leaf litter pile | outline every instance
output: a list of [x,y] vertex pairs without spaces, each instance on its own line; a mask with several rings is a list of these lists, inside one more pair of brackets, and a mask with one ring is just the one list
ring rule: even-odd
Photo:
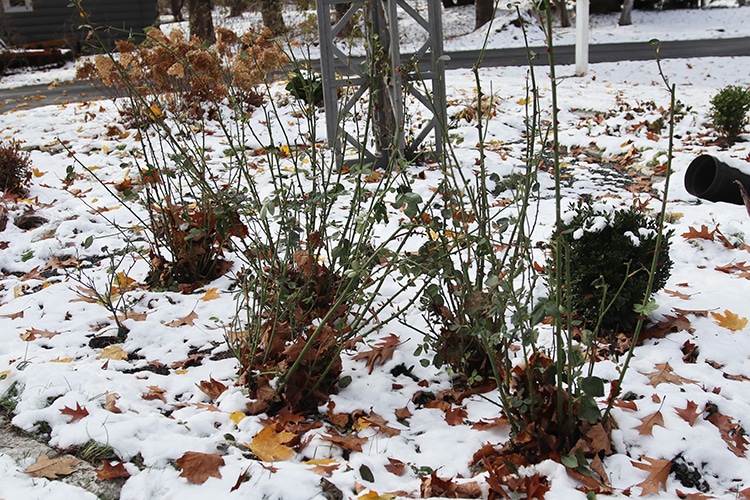
[[[748,297],[750,290],[750,220],[743,206],[698,201],[681,187],[685,171],[693,157],[707,152],[750,172],[750,148],[742,140],[730,149],[720,149],[713,131],[705,126],[709,94],[725,84],[749,84],[734,68],[750,61],[738,58],[664,62],[685,111],[679,118],[669,210],[674,269],[627,374],[620,399],[615,402],[611,444],[593,428],[585,438],[593,449],[607,451],[590,464],[596,475],[548,460],[532,467],[496,452],[508,438],[509,430],[492,391],[479,395],[454,385],[451,375],[422,365],[415,352],[422,342],[417,333],[396,322],[345,351],[339,377],[349,383],[306,416],[283,409],[268,417],[238,382],[238,364],[225,343],[226,328],[235,312],[236,269],[189,293],[157,292],[146,286],[147,262],[127,262],[127,275],[112,277],[110,256],[126,244],[106,220],[127,223],[129,215],[94,177],[83,172],[70,182],[71,151],[111,187],[127,178],[126,159],[136,153],[135,132],[122,126],[115,106],[109,101],[51,106],[3,114],[1,137],[21,141],[34,166],[28,198],[2,201],[5,228],[0,234],[0,324],[0,393],[15,425],[48,440],[56,450],[77,454],[92,442],[110,449],[114,458],[97,462],[99,479],[124,481],[121,498],[196,498],[215,494],[225,498],[339,499],[344,498],[586,498],[586,492],[635,497],[655,494],[665,498],[750,498],[750,467],[746,427],[750,426],[750,341]],[[588,194],[658,209],[666,162],[667,129],[654,124],[665,119],[669,96],[658,81],[655,63],[596,64],[587,76],[561,82],[560,99],[567,200]],[[482,70],[485,85],[492,85],[495,101],[489,129],[488,162],[502,178],[522,165],[525,69]],[[70,492],[54,480],[72,473],[78,459],[43,456],[18,463],[0,454],[0,497],[31,498],[44,486],[45,498],[62,498]],[[458,117],[452,130],[459,158],[469,170],[477,158],[475,122]],[[471,74],[465,70],[448,72],[449,114],[471,105]],[[537,242],[548,238],[554,218],[551,178],[543,173]],[[127,307],[117,321],[92,292],[110,282]],[[415,188],[427,194],[440,180],[437,172],[428,165],[409,167]],[[603,353],[594,372],[605,380],[617,380],[621,358]],[[129,331],[125,343],[106,345],[93,341],[122,323]],[[209,137],[205,153],[219,165],[224,155],[219,131]],[[274,88],[282,121],[293,113],[281,85]],[[417,327],[425,322],[417,309],[406,311],[406,322]],[[630,341],[622,336],[610,352],[625,352]],[[119,123],[119,134],[106,133],[111,123]],[[81,271],[92,281],[82,285]]]

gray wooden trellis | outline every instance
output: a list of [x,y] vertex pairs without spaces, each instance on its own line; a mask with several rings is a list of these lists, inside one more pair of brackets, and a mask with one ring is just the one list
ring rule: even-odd
[[[442,25],[440,0],[428,0],[428,15],[426,19],[406,0],[318,0],[317,6],[327,138],[336,153],[337,163],[342,164],[346,147],[354,147],[366,163],[372,163],[380,167],[386,166],[394,157],[416,158],[432,132],[434,143],[434,156],[439,157],[442,153],[443,135],[446,113]],[[359,10],[364,14],[368,42],[366,59],[352,57],[335,45],[335,38]],[[427,32],[427,39],[419,49],[403,61],[400,53],[398,23],[398,7]],[[407,144],[406,138],[405,93],[412,96],[426,107],[431,116]],[[356,113],[356,106],[368,91],[371,119],[369,130],[351,132],[344,129],[347,115]],[[333,19],[331,9],[335,4],[350,4],[348,10],[336,23]],[[340,100],[338,96],[339,89],[352,90]],[[374,143],[373,152],[368,147],[368,142]]]

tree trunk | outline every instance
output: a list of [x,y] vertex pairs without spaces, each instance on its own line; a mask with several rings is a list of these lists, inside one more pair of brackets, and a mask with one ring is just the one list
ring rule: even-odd
[[571,24],[565,0],[554,0],[555,7],[559,11],[561,27],[570,27]]
[[210,44],[216,43],[216,37],[212,17],[211,0],[188,0],[189,16],[190,34],[191,38],[196,37]]
[[230,12],[228,17],[238,17],[246,11],[248,7],[246,0],[229,0],[228,4],[230,8]]
[[624,0],[623,4],[620,18],[619,23],[620,26],[624,26],[631,25],[632,23],[631,15],[633,10],[634,0]]
[[175,21],[179,22],[183,21],[182,10],[183,4],[183,0],[170,0],[170,9],[175,20]]
[[475,0],[475,30],[478,29],[492,19],[494,15],[495,0]]
[[270,29],[273,34],[277,36],[285,34],[287,32],[282,13],[282,0],[261,0],[261,13],[263,24]]

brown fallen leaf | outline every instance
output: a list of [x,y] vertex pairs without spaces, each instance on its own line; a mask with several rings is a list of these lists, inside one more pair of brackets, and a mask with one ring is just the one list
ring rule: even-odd
[[206,482],[209,477],[222,478],[219,468],[225,464],[224,459],[217,453],[210,454],[188,451],[179,458],[176,462],[177,466],[182,470],[179,477],[185,477],[190,483],[197,484],[202,484]]
[[679,298],[683,300],[687,300],[691,298],[692,294],[686,294],[679,291],[671,290],[664,288],[664,292],[671,296]]
[[704,239],[713,241],[716,234],[716,229],[709,232],[707,225],[702,225],[699,231],[690,225],[688,231],[682,234],[682,237],[686,239]]
[[118,399],[120,398],[119,394],[115,393],[111,393],[107,392],[105,395],[105,400],[104,409],[113,413],[119,414],[123,412],[118,408],[116,404]]
[[335,435],[327,434],[322,436],[323,439],[346,449],[353,451],[362,452],[362,445],[368,441],[368,438],[362,438],[355,435]]
[[748,318],[740,316],[726,309],[723,314],[714,312],[711,312],[711,316],[716,320],[717,324],[731,331],[738,331],[744,329],[748,324]]
[[675,492],[677,496],[681,499],[688,500],[707,500],[717,498],[712,496],[699,493],[687,493],[683,492],[679,489],[676,489]]
[[695,380],[688,379],[675,374],[669,363],[655,364],[656,370],[645,375],[649,378],[649,384],[655,387],[662,383],[672,383],[676,385],[681,385],[684,383],[695,383]]
[[389,463],[384,466],[387,471],[397,476],[400,476],[404,473],[406,464],[400,460],[388,457],[388,461]]
[[207,395],[212,399],[215,400],[224,392],[229,388],[226,385],[216,380],[212,377],[207,381],[201,381],[197,386],[201,391]]
[[731,451],[740,458],[744,458],[749,443],[744,435],[744,431],[741,425],[733,420],[731,417],[723,414],[716,410],[706,419],[719,429],[722,439],[726,442]]
[[79,403],[76,402],[76,408],[70,408],[66,406],[58,411],[63,414],[71,416],[72,417],[69,423],[73,423],[84,418],[90,414],[85,407],[81,407]]
[[465,420],[468,416],[468,412],[464,408],[456,406],[448,409],[445,414],[445,419],[446,423],[451,426],[462,425]]
[[664,427],[664,423],[663,416],[661,411],[657,411],[641,419],[641,424],[634,428],[638,431],[640,435],[652,435],[654,425],[658,425]]
[[147,400],[154,400],[158,399],[165,403],[166,403],[166,399],[164,395],[167,391],[157,386],[148,386],[149,392],[144,393],[141,395],[142,399]]
[[649,475],[645,480],[635,486],[642,488],[641,496],[659,492],[660,486],[666,490],[666,482],[670,473],[672,462],[671,460],[654,459],[642,455],[641,459],[647,461],[648,464],[632,461],[632,464],[637,468],[647,471]]
[[125,468],[123,462],[118,462],[113,465],[108,461],[102,461],[102,468],[94,470],[97,476],[101,480],[108,480],[122,478],[129,478],[130,474]]
[[360,429],[372,426],[377,428],[379,432],[381,432],[389,436],[395,436],[400,434],[400,430],[390,427],[385,419],[373,411],[370,415],[361,417],[357,419],[357,427]]
[[193,311],[185,317],[178,319],[174,320],[170,322],[166,323],[166,326],[173,327],[189,326],[193,326],[196,319],[198,319],[198,315]]
[[681,409],[676,409],[675,412],[692,427],[698,418],[703,412],[698,409],[698,405],[694,401],[688,400],[685,408]]
[[371,375],[376,365],[382,365],[390,359],[391,359],[400,341],[399,337],[392,333],[386,337],[381,338],[379,342],[374,345],[370,350],[359,353],[353,359],[356,361],[364,359]]
[[71,474],[75,471],[74,467],[80,462],[76,457],[68,456],[58,458],[50,459],[46,453],[39,456],[35,463],[25,469],[26,473],[34,477],[42,477],[50,479],[55,479],[61,476],[65,476]]
[[46,338],[48,339],[60,334],[62,332],[55,332],[47,330],[43,330],[35,328],[28,328],[24,333],[20,334],[20,338],[25,341],[32,341],[38,338]]
[[268,462],[281,461],[290,459],[294,454],[294,450],[285,444],[296,438],[295,434],[286,431],[276,432],[275,425],[268,425],[263,428],[253,439],[248,447],[260,460]]
[[319,475],[328,476],[332,475],[332,473],[342,465],[335,459],[330,458],[328,459],[316,459],[308,460],[303,462],[304,464],[312,466],[310,470],[314,473]]

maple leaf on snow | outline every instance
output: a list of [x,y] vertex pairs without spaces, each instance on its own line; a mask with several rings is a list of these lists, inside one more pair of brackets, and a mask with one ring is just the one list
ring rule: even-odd
[[649,475],[645,480],[635,486],[642,488],[641,496],[659,492],[659,487],[666,488],[666,482],[671,470],[672,460],[667,460],[655,459],[644,456],[640,459],[647,461],[648,464],[633,461],[632,464],[637,468],[647,471]]
[[63,414],[71,416],[72,417],[69,423],[72,423],[82,419],[90,414],[85,407],[81,407],[79,403],[76,403],[76,408],[70,408],[66,406],[58,411]]
[[76,466],[80,461],[76,457],[69,456],[50,459],[47,454],[41,454],[34,464],[26,468],[25,472],[30,475],[36,477],[42,477],[50,479],[55,479],[61,476],[65,476],[71,474],[76,471],[72,467]]
[[285,444],[296,437],[294,433],[286,431],[276,432],[275,425],[268,425],[261,430],[253,439],[249,446],[250,450],[259,458],[263,461],[270,462],[288,460],[294,455],[293,449]]
[[219,468],[225,464],[224,459],[217,453],[210,454],[188,451],[181,456],[176,462],[177,466],[182,470],[179,477],[185,477],[190,483],[197,484],[204,484],[209,477],[222,478]]
[[399,337],[392,333],[385,337],[381,338],[379,342],[374,345],[370,350],[359,353],[353,358],[356,362],[363,359],[367,360],[366,365],[369,369],[369,373],[372,373],[376,364],[382,365],[390,359],[391,359],[397,346],[399,345],[400,341]]
[[748,325],[748,320],[746,317],[742,317],[726,309],[723,314],[714,312],[711,312],[711,316],[716,320],[717,324],[732,331],[738,331],[743,329]]
[[656,370],[649,373],[641,373],[649,378],[649,384],[655,387],[662,383],[672,383],[676,385],[681,385],[684,383],[695,383],[695,381],[677,375],[669,364],[670,363],[661,363],[655,365]]

